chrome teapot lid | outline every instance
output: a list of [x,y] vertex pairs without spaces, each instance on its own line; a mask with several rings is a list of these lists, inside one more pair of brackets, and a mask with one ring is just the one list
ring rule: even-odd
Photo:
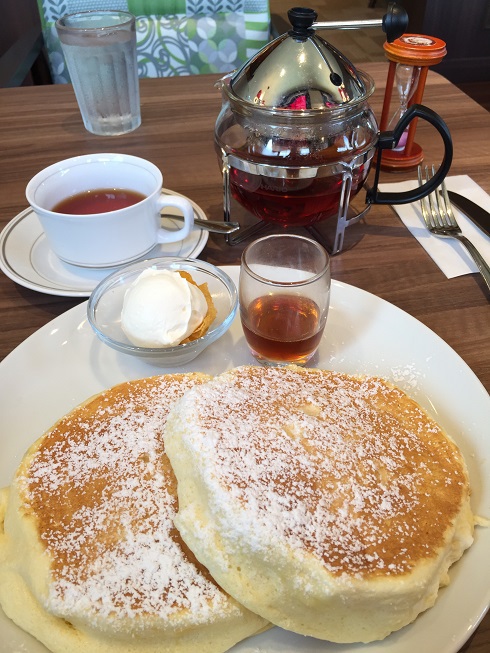
[[370,79],[364,74],[360,74],[346,57],[334,47],[316,33],[312,26],[317,17],[316,11],[307,8],[297,7],[289,10],[288,15],[292,29],[269,43],[234,74],[229,82],[234,95],[256,106],[273,109],[306,110],[332,108],[365,99],[372,93]]

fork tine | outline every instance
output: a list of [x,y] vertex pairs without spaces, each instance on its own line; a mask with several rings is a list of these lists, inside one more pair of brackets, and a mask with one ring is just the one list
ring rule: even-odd
[[[448,226],[447,213],[447,207],[445,203],[445,199],[441,195],[438,188],[433,193],[433,204],[434,212],[436,216],[436,226],[445,228],[444,227]],[[433,177],[436,171],[434,164],[431,168]]]
[[[440,227],[444,226],[444,225],[438,202],[437,191],[433,191],[428,197],[429,209],[430,207],[431,225],[433,227]],[[435,169],[433,165],[430,172],[433,174],[430,174],[428,165],[425,167],[426,175],[426,180],[429,181],[431,177],[435,174]]]
[[[430,209],[427,202],[427,198],[425,197],[420,200],[423,219],[428,229],[432,226],[430,218]],[[422,167],[423,166],[419,165],[417,170],[418,174],[418,180],[420,187],[424,182],[422,174]]]
[[[422,211],[425,223],[429,229],[440,229],[453,230],[460,229],[453,212],[444,179],[438,188],[421,201]],[[425,170],[419,164],[418,169],[418,179],[419,185],[433,177],[436,171],[435,166],[432,165],[430,171],[428,166],[425,166]],[[425,171],[425,180],[423,172]]]
[[442,195],[444,202],[445,207],[444,208],[446,217],[448,222],[451,227],[459,227],[459,226],[453,212],[452,208],[447,191],[446,185],[444,180],[443,180],[440,187],[441,191],[440,196]]

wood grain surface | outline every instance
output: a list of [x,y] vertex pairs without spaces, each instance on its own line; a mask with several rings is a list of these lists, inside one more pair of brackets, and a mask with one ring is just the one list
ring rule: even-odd
[[[186,195],[200,205],[210,219],[219,220],[223,218],[221,174],[213,146],[214,124],[221,106],[220,92],[214,87],[216,76],[203,76],[141,80],[142,126],[132,133],[117,137],[92,136],[84,129],[71,86],[52,86],[0,89],[0,229],[26,207],[25,186],[32,176],[47,165],[74,155],[95,152],[121,152],[144,157],[158,166],[164,174],[164,186]],[[448,280],[403,225],[392,208],[374,206],[363,223],[350,227],[348,234],[354,245],[332,259],[332,274],[334,278],[366,290],[394,304],[424,323],[447,342],[467,363],[489,391],[490,387],[490,316],[488,296],[482,279],[476,273]],[[468,174],[490,194],[490,120],[488,112],[439,75],[430,70],[423,103],[439,113],[447,123],[453,136],[455,155],[450,175]],[[24,288],[0,273],[0,361],[28,336],[54,318],[84,300],[50,296]],[[238,264],[243,246],[228,246],[221,235],[210,234],[208,244],[199,257],[215,264]],[[434,130],[419,121],[416,140],[423,146],[427,162],[440,161],[442,156],[441,140]],[[387,64],[374,62],[361,67],[374,77],[377,89],[371,103],[378,117],[381,111]],[[490,651],[490,618],[488,614],[463,650],[472,653]],[[395,181],[415,177],[412,172],[400,174],[382,173],[382,181]],[[247,221],[244,212],[235,205],[234,220]]]

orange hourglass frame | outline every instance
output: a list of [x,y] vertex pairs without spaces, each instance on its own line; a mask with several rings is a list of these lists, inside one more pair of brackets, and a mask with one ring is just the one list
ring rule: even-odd
[[[390,62],[387,79],[386,88],[380,124],[380,132],[386,131],[391,118],[390,107],[397,65],[402,64],[421,69],[416,84],[406,108],[414,104],[421,104],[429,67],[441,62],[446,53],[446,43],[442,40],[435,37],[415,34],[405,34],[391,43],[384,43],[385,53]],[[401,171],[415,168],[423,159],[423,150],[414,140],[417,123],[417,119],[413,119],[409,126],[405,145],[401,151],[389,150],[383,150],[381,162],[381,169],[389,171]]]

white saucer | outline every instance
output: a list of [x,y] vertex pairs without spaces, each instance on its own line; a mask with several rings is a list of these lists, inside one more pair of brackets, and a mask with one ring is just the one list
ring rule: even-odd
[[[98,283],[112,272],[114,268],[93,269],[76,266],[61,261],[50,249],[38,218],[30,207],[19,214],[7,224],[0,234],[0,268],[10,279],[27,288],[52,295],[71,297],[88,297]],[[208,239],[208,232],[196,227],[185,240],[174,243],[157,245],[141,258],[154,258],[164,256],[190,257],[195,258],[201,253]],[[208,219],[202,209],[187,197],[193,206],[196,218]],[[166,217],[162,220],[169,227],[181,228],[181,223]],[[163,194],[185,197],[178,193],[163,188]],[[179,212],[171,207],[165,208],[166,215]]]

